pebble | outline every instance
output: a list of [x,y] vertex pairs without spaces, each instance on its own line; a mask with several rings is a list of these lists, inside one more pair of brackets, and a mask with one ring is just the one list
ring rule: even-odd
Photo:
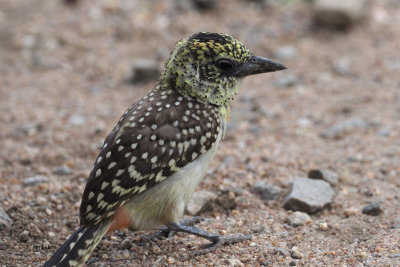
[[275,249],[274,247],[274,254],[276,255],[285,256],[285,257],[290,255],[290,253],[285,249],[284,248],[280,248],[276,247]]
[[233,164],[235,161],[235,157],[231,156],[226,156],[228,157],[225,157],[222,163],[222,164],[226,166],[229,165]]
[[55,237],[55,233],[50,231],[49,233],[48,231],[48,236],[51,238]]
[[353,216],[358,214],[359,212],[357,208],[351,207],[344,210],[344,215],[347,217]]
[[41,175],[36,175],[34,176],[28,177],[23,180],[23,186],[32,186],[43,183],[48,182],[48,177]]
[[276,81],[276,85],[279,87],[283,88],[287,88],[292,86],[296,84],[298,81],[298,76],[294,74],[290,73],[283,76]]
[[48,216],[51,216],[52,215],[52,211],[48,208],[47,209],[46,207],[45,212]]
[[391,222],[390,224],[390,228],[393,229],[400,229],[400,216],[396,216]]
[[162,251],[158,245],[154,244],[153,244],[152,248],[152,252],[157,255],[159,255],[163,252]]
[[70,122],[68,123],[74,126],[80,126],[84,124],[85,124],[86,120],[83,116],[79,115],[73,115],[69,118],[68,122]]
[[380,128],[378,131],[378,135],[384,137],[388,137],[390,133],[389,129],[384,127]]
[[63,2],[67,4],[72,4],[70,5],[75,4],[79,1],[77,0],[64,0]]
[[69,167],[64,165],[65,166],[61,166],[54,170],[53,174],[58,175],[67,175],[71,173],[71,171]]
[[276,54],[277,57],[281,59],[292,59],[297,57],[297,50],[295,47],[291,46],[283,46],[279,48],[278,49],[275,54]]
[[228,266],[233,267],[241,267],[245,265],[240,261],[241,260],[236,259],[227,259],[227,262]]
[[193,216],[198,214],[202,209],[207,204],[211,201],[215,200],[218,197],[215,193],[208,191],[205,190],[195,191],[188,203],[186,209],[188,214]]
[[361,254],[359,254],[362,259],[365,259],[368,255],[368,253],[363,251],[361,252],[359,253]]
[[365,214],[373,216],[379,216],[383,211],[381,207],[379,202],[375,203],[373,203],[366,206],[362,209],[362,213]]
[[131,257],[131,253],[130,255],[129,251],[125,250],[123,253],[123,257],[126,259]]
[[14,130],[15,134],[18,136],[27,136],[25,135],[31,136],[36,134],[44,128],[44,126],[42,123],[36,122],[26,122],[15,127]]
[[172,257],[168,257],[167,260],[168,264],[174,264],[175,263],[175,259]]
[[296,246],[295,246],[293,247],[292,248],[290,254],[293,259],[301,259],[303,258],[303,254],[300,252]]
[[334,192],[328,183],[324,181],[305,178],[295,178],[292,183],[291,190],[287,196],[284,202],[284,208],[289,209],[296,211],[302,211],[308,213],[314,213],[322,209],[331,204],[334,194]]
[[329,229],[329,227],[327,223],[319,223],[318,226],[320,230],[325,231]]
[[318,26],[331,29],[343,30],[348,28],[361,21],[368,15],[368,6],[367,0],[348,0],[344,1],[330,0],[316,0],[314,6],[314,13],[313,17],[314,23]]
[[367,128],[371,124],[369,123],[363,119],[356,117],[355,118],[351,118],[341,121],[337,123],[325,130],[320,133],[320,136],[324,138],[333,139],[340,139],[344,137],[347,134],[357,129]]
[[203,10],[209,10],[214,9],[218,7],[219,1],[217,0],[192,0],[193,5],[196,9]]
[[154,61],[145,59],[140,59],[135,62],[135,63],[133,68],[131,77],[127,81],[133,84],[141,84],[153,81],[155,81],[159,78],[160,74],[160,69],[159,71],[158,63]]
[[45,239],[42,244],[42,248],[45,249],[47,249],[51,247],[51,246],[50,242],[46,239]]
[[6,250],[8,247],[7,243],[5,242],[0,241],[0,250]]
[[12,225],[13,221],[2,207],[0,207],[0,230],[1,230],[8,227]]
[[353,70],[351,66],[351,61],[349,57],[343,57],[334,62],[334,63],[332,67],[333,71],[340,75],[346,76],[344,75],[350,75],[350,76],[354,75],[352,71]]
[[40,152],[40,150],[39,149],[35,147],[25,146],[20,151],[16,151],[17,158],[21,164],[26,165],[30,165],[34,160]]
[[337,184],[339,180],[339,175],[333,171],[327,170],[326,170],[313,169],[308,172],[308,178],[324,180],[333,186]]
[[264,200],[272,200],[277,199],[282,192],[283,190],[279,187],[272,185],[265,183],[267,182],[261,181],[259,181],[255,183],[253,187],[253,190],[258,193],[261,194],[261,198]]
[[21,233],[19,238],[21,242],[26,242],[28,239],[29,238],[29,234],[30,234],[28,230],[23,230]]
[[289,225],[296,227],[305,225],[306,224],[311,222],[311,218],[310,217],[307,213],[297,211],[295,212],[294,212],[288,216],[288,221]]

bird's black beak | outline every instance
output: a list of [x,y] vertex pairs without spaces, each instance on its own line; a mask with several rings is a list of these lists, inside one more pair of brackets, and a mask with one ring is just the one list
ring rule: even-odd
[[238,77],[243,77],[251,75],[269,72],[272,72],[287,69],[287,67],[279,63],[266,58],[255,56],[251,56],[250,60],[243,65],[237,73]]

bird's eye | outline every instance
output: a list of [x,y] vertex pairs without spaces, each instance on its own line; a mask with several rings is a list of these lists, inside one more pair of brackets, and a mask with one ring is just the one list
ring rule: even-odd
[[222,60],[217,61],[216,65],[220,71],[226,72],[232,70],[234,66],[233,62],[229,61],[231,60],[224,59],[220,59]]

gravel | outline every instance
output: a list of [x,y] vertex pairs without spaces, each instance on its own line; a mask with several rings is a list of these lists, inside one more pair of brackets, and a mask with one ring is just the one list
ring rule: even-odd
[[370,124],[362,118],[359,118],[355,117],[357,118],[352,118],[341,121],[337,123],[325,130],[320,133],[320,136],[325,138],[334,139],[338,139],[342,138],[346,135],[354,132],[355,130],[360,129],[366,129]]
[[36,175],[34,176],[28,177],[23,180],[23,185],[26,186],[34,186],[39,184],[48,182],[49,180],[49,178],[43,175]]
[[134,84],[142,83],[146,83],[151,81],[155,81],[159,78],[160,74],[160,71],[157,62],[145,59],[141,59],[136,61],[133,68],[132,75],[128,80],[130,82]]
[[67,166],[61,166],[57,168],[53,171],[53,174],[58,175],[66,175],[71,174],[71,169]]
[[[124,110],[155,86],[155,80],[131,85],[125,80],[132,76],[132,64],[140,59],[153,60],[161,68],[175,42],[198,31],[216,31],[229,33],[239,38],[257,55],[271,58],[289,66],[287,71],[254,76],[243,80],[238,95],[231,105],[232,124],[220,146],[210,169],[196,190],[213,192],[219,196],[197,215],[206,219],[195,226],[208,231],[224,235],[253,234],[252,240],[226,246],[206,255],[188,257],[205,244],[205,240],[181,233],[170,238],[140,243],[141,238],[153,233],[149,231],[134,232],[127,230],[107,234],[92,255],[93,266],[167,266],[170,256],[174,266],[228,266],[230,262],[246,266],[398,266],[400,237],[398,198],[400,192],[399,135],[399,54],[400,24],[398,20],[398,0],[370,1],[371,20],[364,24],[356,23],[345,31],[337,32],[311,26],[314,9],[310,1],[296,1],[283,5],[278,1],[270,1],[265,5],[259,5],[261,1],[221,0],[216,8],[205,11],[172,0],[151,2],[131,0],[78,1],[77,5],[65,5],[62,1],[42,0],[23,1],[3,0],[0,4],[0,177],[0,205],[12,220],[12,224],[0,231],[0,261],[3,266],[41,266],[79,225],[79,207],[84,186],[100,147]],[[281,196],[271,201],[264,201],[252,188],[259,180],[289,192],[291,177],[303,177],[312,169],[335,171],[340,179],[335,186],[335,197],[329,208],[312,215],[312,223],[294,228],[287,223],[289,212],[282,207]],[[362,119],[361,125],[338,131],[324,138],[320,134],[335,125],[352,118]],[[290,72],[299,77],[294,85],[280,90],[275,83]],[[378,216],[362,214],[363,207],[378,201],[384,211]],[[49,181],[24,187],[24,178],[43,174]],[[65,176],[53,175],[53,171],[62,166],[68,166],[72,173]],[[286,46],[296,48],[296,57],[284,51],[281,59],[276,52]],[[304,256],[300,259],[292,259],[291,254],[293,246]],[[276,248],[286,252],[274,254]]]
[[11,226],[13,222],[13,221],[2,207],[0,207],[0,230],[4,230],[3,229]]

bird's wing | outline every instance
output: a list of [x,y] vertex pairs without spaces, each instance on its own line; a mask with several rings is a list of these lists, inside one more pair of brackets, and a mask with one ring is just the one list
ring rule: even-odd
[[124,114],[116,126],[106,139],[89,177],[83,196],[80,210],[81,224],[85,226],[96,224],[105,218],[110,217],[114,214],[117,208],[121,206],[133,196],[142,192],[165,180],[172,174],[210,149],[215,143],[219,133],[222,129],[221,118],[216,107],[203,104],[179,95],[174,90],[154,90],[137,103],[131,106]]

